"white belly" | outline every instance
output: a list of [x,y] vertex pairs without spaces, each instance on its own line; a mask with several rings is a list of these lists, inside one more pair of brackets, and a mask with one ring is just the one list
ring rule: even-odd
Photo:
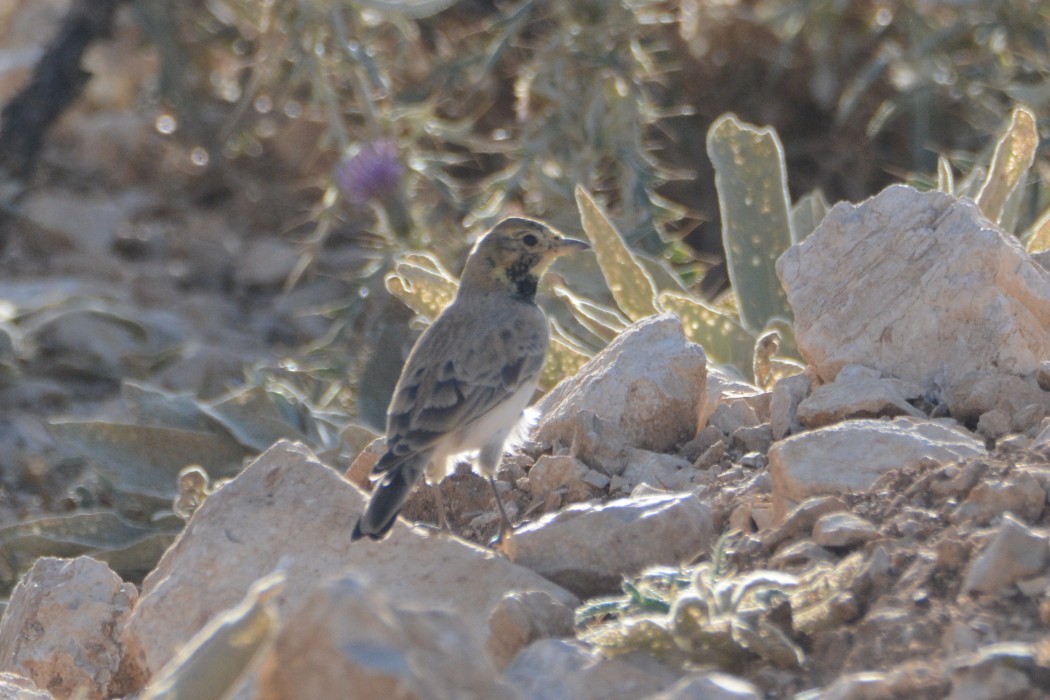
[[[497,441],[501,444],[513,433],[516,426],[521,422],[523,413],[535,391],[537,380],[523,385],[505,401],[460,432],[445,438],[435,451],[431,460],[426,469],[426,478],[432,483],[439,483],[449,472],[449,458],[461,454],[476,451],[489,444]],[[476,462],[474,466],[476,471],[480,471]]]

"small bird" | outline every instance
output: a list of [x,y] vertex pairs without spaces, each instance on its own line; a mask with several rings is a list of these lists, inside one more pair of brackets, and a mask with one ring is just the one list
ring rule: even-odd
[[467,260],[456,297],[419,338],[406,361],[387,412],[387,449],[372,472],[380,477],[366,509],[353,530],[352,541],[367,536],[375,541],[385,537],[413,489],[424,475],[434,487],[442,529],[448,529],[438,484],[447,474],[449,457],[479,449],[475,468],[489,480],[501,515],[501,539],[512,530],[493,477],[502,455],[504,443],[519,422],[534,393],[549,342],[548,322],[534,300],[541,274],[560,255],[591,248],[587,243],[565,238],[544,223],[524,218],[505,218],[478,241]]

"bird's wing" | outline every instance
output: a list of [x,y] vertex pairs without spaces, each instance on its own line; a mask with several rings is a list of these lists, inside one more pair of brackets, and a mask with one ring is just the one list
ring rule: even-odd
[[547,322],[541,311],[535,306],[519,307],[519,301],[502,314],[487,314],[481,319],[471,318],[452,308],[436,320],[413,349],[394,394],[388,414],[388,452],[375,467],[376,472],[388,471],[413,455],[432,448],[443,437],[468,426],[508,399],[525,385],[535,380],[543,366],[548,340]]

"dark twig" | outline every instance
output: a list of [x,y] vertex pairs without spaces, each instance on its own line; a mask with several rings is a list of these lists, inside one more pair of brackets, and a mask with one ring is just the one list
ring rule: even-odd
[[0,112],[0,178],[26,180],[31,173],[49,128],[68,106],[77,99],[90,76],[80,65],[83,53],[94,40],[109,36],[116,10],[124,0],[74,0],[57,33],[35,66],[29,82]]

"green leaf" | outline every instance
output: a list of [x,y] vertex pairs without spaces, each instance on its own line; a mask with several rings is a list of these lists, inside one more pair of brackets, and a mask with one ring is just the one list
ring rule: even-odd
[[22,334],[16,325],[0,319],[0,385],[18,376],[19,370],[18,364],[23,352]]
[[937,189],[948,194],[954,194],[954,176],[951,163],[944,155],[938,156],[938,166],[937,170],[938,178]]
[[[144,525],[133,523],[112,512],[81,512],[65,515],[42,518],[0,528],[0,561],[4,562],[5,568],[0,579],[10,587],[40,556],[51,556],[68,558],[86,554],[96,556],[100,553],[128,548],[158,535],[154,529]],[[116,571],[123,576],[127,572],[115,566]]]
[[555,297],[562,300],[568,304],[578,322],[599,338],[610,342],[629,325],[630,321],[617,310],[609,308],[579,296],[563,286],[558,285],[552,288]]
[[976,199],[977,204],[984,215],[993,223],[1000,223],[1007,200],[1032,165],[1039,140],[1035,117],[1032,112],[1020,106],[1013,112],[1010,124],[1006,131],[997,143],[988,174]]
[[777,331],[780,336],[777,357],[804,362],[798,348],[793,325],[789,320],[780,318],[775,318],[770,320],[763,332],[767,332],[773,330]]
[[584,230],[592,244],[598,261],[609,288],[618,306],[629,319],[636,321],[658,312],[655,303],[656,288],[650,275],[636,258],[621,235],[598,204],[582,186],[577,186],[575,192]]
[[132,581],[140,581],[155,568],[161,557],[174,541],[176,536],[176,532],[162,532],[150,534],[122,546],[115,546],[90,552],[92,557],[108,564],[110,568],[125,580]]
[[413,254],[405,257],[395,264],[394,270],[386,275],[385,281],[388,291],[420,315],[429,320],[433,320],[455,297],[457,289],[457,281],[440,267],[440,263],[431,256]]
[[743,624],[733,624],[732,629],[733,641],[741,647],[757,655],[774,666],[784,669],[796,669],[801,667],[805,660],[805,656],[803,650],[781,630],[773,624],[757,624],[755,629]]
[[47,363],[52,372],[57,369],[92,377],[119,379],[129,375],[145,375],[155,370],[159,365],[175,356],[179,348],[177,334],[144,315],[121,314],[107,308],[94,306],[90,305],[44,310],[25,324],[27,337],[33,345],[45,351]]
[[99,473],[120,490],[171,500],[177,493],[177,475],[182,468],[191,464],[199,464],[215,477],[233,476],[240,470],[245,453],[244,448],[231,438],[213,433],[165,427],[133,425],[98,421],[53,421],[49,427],[55,438],[93,460]]
[[742,326],[755,334],[772,318],[778,316],[791,318],[791,311],[774,269],[776,259],[796,241],[792,227],[783,150],[775,131],[770,128],[759,128],[741,121],[730,113],[718,119],[709,129],[707,139],[708,152],[715,169],[715,179],[723,225],[722,233],[730,280],[738,299]]
[[659,291],[670,291],[682,293],[689,293],[678,276],[663,259],[652,258],[644,255],[637,255],[636,259],[649,276],[655,289]]
[[273,395],[262,386],[250,386],[230,393],[213,403],[202,406],[207,415],[220,424],[242,445],[254,451],[260,452],[267,449],[275,442],[281,439],[303,440],[304,434],[288,421],[288,417],[283,414]]
[[199,403],[191,395],[169,393],[154,387],[132,381],[125,381],[121,388],[123,398],[136,424],[149,425],[200,431],[214,431],[221,426],[206,413]]
[[815,189],[801,198],[794,206],[791,211],[791,217],[792,229],[795,233],[798,242],[803,241],[808,235],[814,231],[824,218],[831,208],[820,189]]
[[798,577],[789,573],[776,571],[760,570],[739,576],[733,584],[730,607],[734,610],[738,609],[748,596],[754,595],[758,592],[769,589],[780,591],[789,591],[798,585]]
[[692,341],[700,345],[711,360],[723,364],[735,366],[744,377],[750,378],[753,374],[753,365],[755,335],[746,330],[740,323],[696,298],[665,292],[659,296],[660,307],[668,311],[677,314],[682,322],[685,335]]
[[582,626],[592,619],[606,616],[621,613],[625,607],[625,602],[623,597],[610,597],[604,598],[592,599],[575,611],[575,625]]
[[1038,253],[1050,249],[1050,209],[1047,209],[1043,214],[1022,237],[1026,250],[1030,254]]
[[7,547],[14,543],[37,537],[49,542],[65,544],[88,548],[101,548],[117,546],[129,543],[152,533],[150,529],[144,525],[133,523],[112,512],[106,511],[82,512],[66,515],[47,517],[18,523],[0,529],[0,545]]
[[[360,374],[356,394],[357,417],[377,433],[385,433],[387,408],[405,362],[405,349],[411,346],[413,334],[406,319],[385,324],[380,330],[378,337],[373,341],[371,353]],[[402,306],[399,314],[407,315]]]
[[557,337],[552,337],[549,344],[544,365],[539,382],[539,387],[544,390],[550,390],[564,379],[574,375],[591,358],[573,348]]

